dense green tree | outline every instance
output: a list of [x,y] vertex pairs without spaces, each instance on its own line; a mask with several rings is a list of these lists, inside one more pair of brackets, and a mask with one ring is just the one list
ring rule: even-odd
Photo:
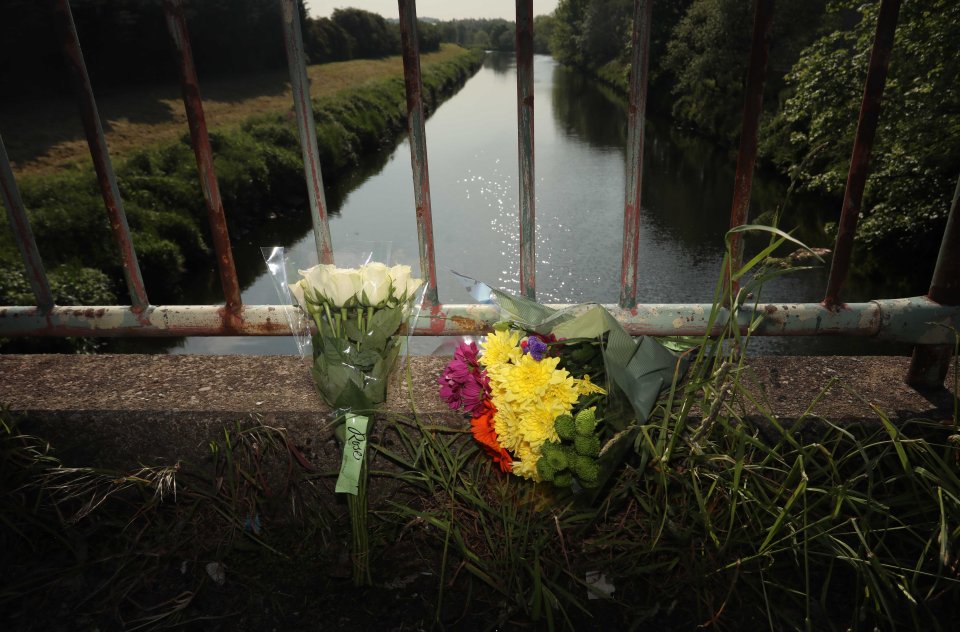
[[550,42],[550,47],[554,58],[561,63],[576,66],[590,65],[595,66],[599,65],[599,60],[588,60],[584,57],[582,39],[583,39],[582,30],[590,0],[560,0],[554,14],[556,21]]
[[331,19],[347,33],[350,44],[350,58],[372,58],[383,57],[396,54],[399,50],[399,30],[397,25],[388,23],[382,16],[360,9],[352,8],[334,9]]
[[[937,248],[960,167],[960,58],[956,52],[960,36],[960,5],[952,0],[931,0],[902,4],[882,105],[882,112],[871,158],[871,164],[857,240],[871,248],[892,247],[920,258]],[[783,169],[795,175],[805,188],[840,195],[845,183],[877,15],[878,3],[863,4],[857,0],[831,0],[828,13],[831,30],[806,49],[786,79],[791,94],[765,134],[764,153]]]
[[340,25],[327,18],[307,20],[305,29],[304,44],[307,55],[311,63],[324,63],[334,61],[342,61],[350,58],[351,46],[349,36]]
[[[735,142],[739,135],[745,81],[752,40],[753,3],[742,0],[694,0],[675,27],[667,44],[663,67],[671,76],[673,96],[672,114],[677,120],[727,142]],[[798,58],[802,48],[810,44],[818,35],[824,11],[825,0],[781,0],[775,4],[773,30],[765,86],[765,110],[776,110],[784,76]]]
[[555,18],[551,15],[539,15],[534,17],[534,52],[540,54],[551,54],[550,43],[556,22]]
[[499,19],[460,19],[437,23],[437,28],[440,30],[442,41],[453,43],[461,46],[509,51],[514,50],[515,22]]
[[420,21],[418,24],[418,43],[420,52],[433,52],[439,50],[441,41],[441,31],[436,25]]

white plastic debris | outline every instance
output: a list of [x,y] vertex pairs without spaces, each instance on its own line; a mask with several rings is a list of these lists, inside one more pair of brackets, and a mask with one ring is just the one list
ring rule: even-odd
[[591,571],[586,573],[585,579],[588,589],[588,600],[605,599],[611,598],[616,589],[613,583],[609,582],[604,574],[598,571]]
[[219,562],[210,562],[205,567],[208,574],[215,583],[221,586],[225,584],[226,577],[225,572],[225,566]]

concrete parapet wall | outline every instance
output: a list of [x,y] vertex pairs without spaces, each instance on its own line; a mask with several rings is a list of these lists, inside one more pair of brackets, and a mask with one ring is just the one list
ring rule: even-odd
[[[269,426],[286,428],[291,438],[312,461],[336,467],[340,453],[331,435],[333,414],[314,390],[308,364],[293,356],[87,355],[0,355],[0,404],[27,416],[25,430],[50,440],[66,462],[121,468],[201,460],[209,454],[209,441],[223,438],[223,428],[258,421]],[[910,359],[901,357],[762,357],[749,359],[747,373],[741,380],[785,422],[803,414],[833,377],[836,381],[812,408],[812,413],[839,422],[877,420],[872,404],[896,420],[918,417],[947,420],[953,416],[953,387],[933,393],[919,393],[903,383]],[[406,369],[394,372],[382,417],[418,415],[430,423],[469,427],[463,417],[449,410],[437,394],[436,378],[449,358],[412,356]]]

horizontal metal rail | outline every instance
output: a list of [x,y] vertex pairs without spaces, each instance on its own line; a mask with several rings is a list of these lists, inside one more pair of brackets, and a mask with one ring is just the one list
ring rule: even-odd
[[[0,336],[135,336],[158,337],[240,335],[283,336],[291,334],[286,311],[296,308],[279,305],[245,305],[230,327],[225,327],[231,315],[224,306],[201,305],[197,306],[152,306],[138,314],[128,307],[118,306],[84,307],[56,307],[48,312],[27,306],[0,307]],[[950,344],[953,340],[952,328],[960,328],[960,306],[941,305],[924,296],[849,304],[839,311],[817,303],[775,303],[744,307],[737,311],[738,324],[742,332],[759,318],[753,336],[806,336],[843,335],[922,344]],[[712,328],[708,333],[713,305],[706,304],[648,304],[627,310],[617,305],[603,305],[632,335],[677,336],[698,336],[720,333],[730,316],[729,309],[720,308]],[[487,333],[504,315],[497,306],[489,304],[450,304],[427,307],[415,317],[412,334],[426,336],[455,336]],[[553,308],[589,309],[589,305],[577,306],[554,304]]]

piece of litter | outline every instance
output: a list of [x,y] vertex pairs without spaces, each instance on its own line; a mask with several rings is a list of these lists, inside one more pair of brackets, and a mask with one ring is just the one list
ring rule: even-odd
[[206,392],[212,390],[212,387],[208,386],[205,386],[198,389],[199,392]]
[[586,573],[585,578],[588,590],[588,600],[605,599],[611,598],[616,589],[613,584],[607,580],[606,575],[598,571],[591,571]]
[[263,401],[258,401],[254,403],[256,404],[254,405],[258,405],[258,406],[263,404]]
[[225,567],[222,563],[216,562],[210,562],[205,567],[208,574],[214,582],[221,586],[225,584],[226,577],[225,574]]

